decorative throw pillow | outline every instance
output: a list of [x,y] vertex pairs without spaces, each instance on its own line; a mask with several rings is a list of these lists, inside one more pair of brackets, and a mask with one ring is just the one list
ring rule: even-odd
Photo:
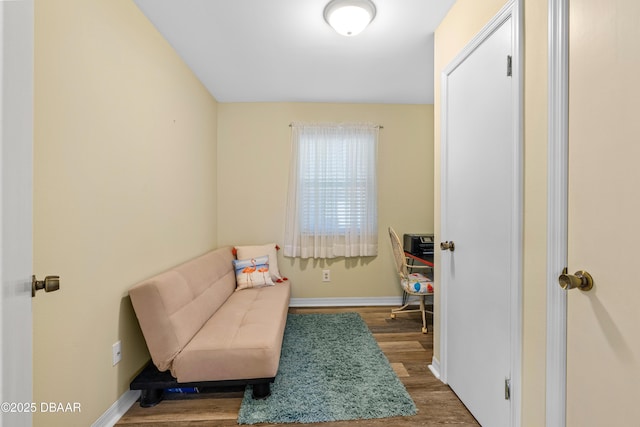
[[271,278],[274,282],[280,282],[287,279],[281,276],[279,272],[277,260],[277,252],[278,246],[274,243],[264,244],[266,245],[242,246],[235,246],[237,257],[239,259],[253,258],[267,255],[269,259],[269,266]]
[[269,272],[269,257],[267,256],[245,259],[233,260],[233,263],[236,275],[236,291],[249,288],[254,288],[274,285]]

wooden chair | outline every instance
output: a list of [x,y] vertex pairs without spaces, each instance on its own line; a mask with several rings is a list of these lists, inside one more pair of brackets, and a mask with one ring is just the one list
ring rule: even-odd
[[[428,333],[426,318],[426,313],[433,314],[433,286],[431,281],[426,275],[413,271],[432,269],[434,265],[426,261],[418,258],[414,258],[425,265],[409,265],[407,261],[408,258],[404,251],[399,238],[393,229],[389,226],[389,233],[396,267],[401,288],[408,297],[402,307],[392,310],[390,317],[395,320],[397,314],[402,313],[417,312],[421,312],[423,325],[422,328],[422,333]],[[409,307],[416,303],[410,297],[417,297],[419,301],[419,307],[417,310]],[[427,306],[431,306],[431,310],[426,309]]]

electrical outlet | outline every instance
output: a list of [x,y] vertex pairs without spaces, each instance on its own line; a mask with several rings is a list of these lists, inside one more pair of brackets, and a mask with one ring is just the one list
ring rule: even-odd
[[330,274],[330,270],[326,269],[324,270],[322,270],[322,281],[325,282],[329,282],[331,281]]
[[120,362],[122,358],[121,341],[118,341],[112,345],[112,356],[113,366],[114,366]]

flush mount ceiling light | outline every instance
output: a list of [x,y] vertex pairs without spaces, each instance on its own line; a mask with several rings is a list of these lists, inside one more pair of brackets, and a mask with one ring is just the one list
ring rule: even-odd
[[375,6],[371,0],[331,0],[324,9],[324,17],[327,23],[338,33],[345,36],[355,36],[365,29],[374,18],[376,14],[376,10]]

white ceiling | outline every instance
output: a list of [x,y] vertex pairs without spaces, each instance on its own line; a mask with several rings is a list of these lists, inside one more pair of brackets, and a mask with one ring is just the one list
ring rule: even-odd
[[137,5],[175,49],[217,100],[221,102],[332,102],[421,104],[433,104],[433,32],[456,0],[374,0],[378,13],[369,27],[356,37],[339,36],[323,19],[323,10],[328,0],[134,0]]

